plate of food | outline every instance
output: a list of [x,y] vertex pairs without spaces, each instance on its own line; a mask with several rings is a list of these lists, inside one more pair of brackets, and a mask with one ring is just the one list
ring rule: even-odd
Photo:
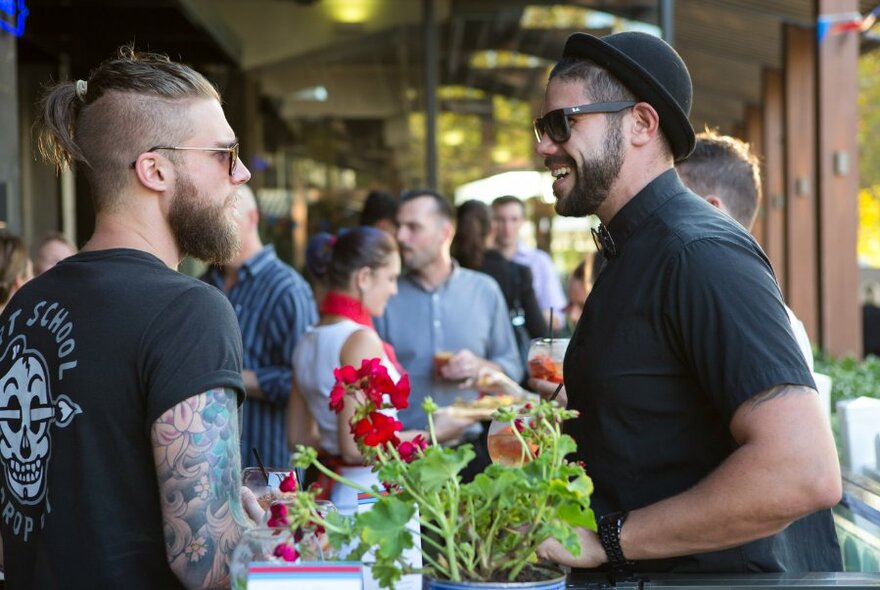
[[527,398],[521,397],[517,397],[505,394],[499,395],[486,395],[475,400],[466,401],[459,398],[453,405],[440,409],[454,417],[478,420],[490,420],[495,411],[498,409],[525,402]]

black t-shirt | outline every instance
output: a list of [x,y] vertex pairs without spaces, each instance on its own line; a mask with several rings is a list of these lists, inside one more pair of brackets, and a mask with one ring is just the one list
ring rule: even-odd
[[[796,342],[768,259],[744,229],[685,188],[673,169],[659,176],[620,210],[608,226],[618,253],[608,259],[591,292],[565,358],[564,372],[570,407],[581,413],[567,428],[578,443],[578,452],[595,484],[593,506],[598,516],[620,510],[634,510],[686,491],[715,469],[736,447],[728,426],[738,406],[758,393],[782,383],[816,386]],[[829,510],[813,514],[793,528],[800,534],[784,533],[724,551],[638,564],[640,571],[708,572],[839,571],[840,555]]]
[[168,269],[158,258],[138,250],[118,249],[81,253],[62,262],[18,291],[0,317],[0,460],[4,473],[0,489],[0,518],[6,570],[6,588],[181,588],[167,563],[158,485],[150,437],[151,426],[161,414],[188,398],[212,388],[229,387],[242,393],[240,332],[232,308],[219,291],[199,281]]

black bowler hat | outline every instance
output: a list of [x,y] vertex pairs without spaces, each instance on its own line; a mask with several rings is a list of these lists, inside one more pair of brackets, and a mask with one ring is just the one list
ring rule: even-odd
[[660,126],[671,146],[675,161],[684,160],[692,151],[695,144],[695,134],[688,117],[692,101],[692,83],[686,65],[674,49],[660,38],[642,32],[622,32],[600,38],[584,33],[574,33],[567,39],[562,57],[588,59],[607,70],[641,100],[651,105],[658,113]]

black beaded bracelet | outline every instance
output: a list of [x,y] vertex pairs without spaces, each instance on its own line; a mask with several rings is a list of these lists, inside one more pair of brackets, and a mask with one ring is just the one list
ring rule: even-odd
[[598,526],[598,534],[600,542],[607,555],[610,567],[615,570],[620,571],[632,566],[633,562],[627,560],[624,555],[620,543],[622,526],[628,516],[628,512],[616,512],[602,516],[599,521]]

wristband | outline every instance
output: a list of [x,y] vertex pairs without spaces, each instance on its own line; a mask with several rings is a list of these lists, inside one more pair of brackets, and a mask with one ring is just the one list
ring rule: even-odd
[[598,524],[598,534],[600,542],[607,555],[609,564],[612,569],[616,571],[620,571],[628,568],[634,565],[634,562],[627,560],[624,555],[620,543],[622,526],[628,516],[628,512],[614,512],[601,517]]

